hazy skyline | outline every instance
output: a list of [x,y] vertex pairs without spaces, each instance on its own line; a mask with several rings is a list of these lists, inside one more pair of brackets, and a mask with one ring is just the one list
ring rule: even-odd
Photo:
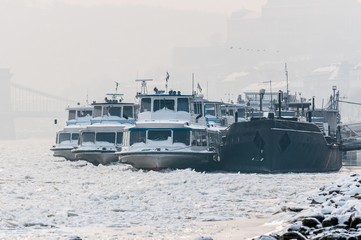
[[[212,88],[209,97],[215,100],[226,99],[225,95],[231,92],[234,101],[246,83],[231,81],[226,77],[250,71],[244,69],[246,64],[253,69],[259,69],[258,61],[263,65],[269,60],[270,54],[259,55],[249,52],[241,55],[235,51],[227,51],[230,37],[230,20],[235,19],[242,24],[234,26],[233,33],[239,34],[240,39],[248,39],[248,47],[255,43],[262,47],[266,42],[271,50],[273,43],[268,40],[288,42],[289,39],[273,33],[283,21],[268,24],[268,36],[262,28],[254,30],[254,21],[242,21],[250,16],[245,8],[259,13],[270,2],[262,0],[253,1],[249,0],[240,1],[232,0],[222,2],[201,0],[195,1],[166,1],[156,0],[152,1],[108,0],[54,0],[50,1],[40,0],[2,0],[0,4],[0,24],[2,35],[0,42],[0,68],[10,68],[13,75],[12,81],[60,96],[84,102],[87,92],[90,100],[101,100],[104,94],[114,89],[114,81],[120,82],[120,90],[128,101],[133,101],[136,89],[135,78],[154,78],[153,86],[164,84],[165,73],[169,71],[171,76],[168,87],[190,92],[191,73],[195,73],[204,88],[207,81]],[[273,59],[278,65],[273,66],[280,73],[276,76],[270,74],[266,79],[279,80],[284,78],[283,67],[287,52],[283,51],[281,58]],[[235,67],[232,71],[220,73],[218,64]],[[290,71],[300,71],[301,64],[294,65],[290,64]],[[220,56],[214,54],[215,48],[229,53]],[[182,63],[189,61],[191,68],[181,70]],[[304,4],[296,0],[287,2],[289,6]],[[218,82],[227,79],[220,89],[214,87]],[[206,54],[206,59],[198,58],[197,53]],[[205,74],[201,66],[206,66],[209,71]],[[318,39],[323,33],[315,30]],[[305,36],[310,43],[314,36]],[[298,42],[303,43],[302,35],[297,38]],[[283,4],[278,0],[273,0],[272,3]],[[307,23],[318,20],[307,19]],[[290,11],[282,9],[282,14]],[[353,39],[353,35],[343,36]],[[183,62],[179,63],[179,53]],[[293,61],[294,55],[287,58]],[[261,75],[254,79],[260,81]],[[310,56],[301,56],[304,60]],[[247,75],[249,79],[254,75]],[[242,16],[237,20],[238,15]]]

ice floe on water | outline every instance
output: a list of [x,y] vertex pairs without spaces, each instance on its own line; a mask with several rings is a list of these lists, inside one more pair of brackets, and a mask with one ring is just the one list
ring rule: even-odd
[[[327,196],[317,195],[319,188],[330,184],[337,179],[350,175],[350,170],[344,169],[337,173],[277,174],[202,173],[190,169],[158,172],[135,170],[129,166],[118,164],[107,166],[95,166],[84,161],[72,162],[53,157],[49,150],[52,140],[36,140],[1,141],[0,164],[0,239],[16,238],[23,239],[178,239],[217,239],[221,236],[227,236],[227,239],[243,239],[269,232],[287,223],[290,218],[296,216],[298,209],[307,208],[309,204],[308,197],[316,195],[315,200],[326,201]],[[330,207],[329,211],[336,211]]]

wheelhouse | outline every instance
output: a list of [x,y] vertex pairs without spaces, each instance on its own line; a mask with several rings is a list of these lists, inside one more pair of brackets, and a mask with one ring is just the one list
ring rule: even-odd
[[89,124],[93,113],[93,107],[91,106],[81,106],[80,105],[73,107],[69,107],[66,109],[68,112],[68,118],[66,122],[66,125],[74,125],[85,124]]
[[112,131],[114,132],[108,131],[94,131],[84,130],[83,132],[82,130],[79,140],[79,146],[100,145],[121,145],[123,140],[123,132],[121,131]]
[[71,145],[72,144],[76,144],[78,142],[79,134],[78,132],[70,132],[59,131],[56,135],[56,144],[67,144]]

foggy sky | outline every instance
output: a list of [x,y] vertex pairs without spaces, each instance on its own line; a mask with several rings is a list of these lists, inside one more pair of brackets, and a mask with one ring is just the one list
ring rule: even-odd
[[[0,68],[10,68],[13,75],[12,81],[43,91],[84,102],[87,91],[91,100],[100,100],[106,92],[111,92],[115,87],[114,81],[121,82],[120,90],[128,101],[132,101],[137,89],[134,79],[139,78],[154,78],[153,86],[164,84],[165,73],[169,70],[171,77],[169,83],[169,87],[189,93],[191,74],[194,72],[203,86],[209,83],[209,97],[216,100],[225,99],[225,94],[232,92],[234,100],[243,88],[252,81],[284,80],[283,66],[285,61],[289,61],[291,78],[304,81],[304,72],[342,61],[348,60],[340,50],[330,58],[327,54],[335,52],[326,45],[332,42],[337,47],[332,34],[341,41],[342,46],[349,46],[348,39],[359,39],[359,31],[351,32],[341,24],[342,29],[333,22],[327,25],[327,18],[322,21],[328,28],[322,28],[323,24],[316,24],[312,34],[307,34],[307,24],[320,23],[317,11],[323,12],[322,8],[314,8],[312,17],[296,19],[289,7],[301,5],[305,2],[320,3],[320,0],[304,1],[293,0],[287,1],[288,6],[284,6],[284,1],[270,0],[273,6],[279,4],[279,9],[270,8],[267,1],[244,1],[230,0],[221,2],[205,0],[192,1],[158,0],[151,1],[141,0],[134,1],[98,0],[31,0],[1,0],[0,5]],[[253,52],[228,51],[233,44],[237,48],[245,47],[251,49],[261,47],[266,48],[268,52],[260,55]],[[342,20],[346,13],[330,4],[339,0],[326,1],[322,0],[322,4]],[[233,74],[244,75],[240,81],[228,81],[217,84]],[[248,8],[262,14],[264,20],[256,21],[251,18],[256,16],[243,8]],[[307,59],[314,58],[316,54],[320,60],[315,64],[307,64]],[[305,30],[303,35],[292,36],[294,29]],[[232,38],[236,33],[241,40],[237,42]],[[306,14],[300,7],[299,15]],[[328,41],[323,40],[327,30]],[[355,48],[356,55],[361,51]],[[236,25],[231,24],[236,19]],[[317,38],[317,44],[312,44]],[[317,51],[322,48],[322,52]]]
[[[174,47],[189,47],[208,46],[215,37],[224,42],[226,35],[226,21],[232,8],[249,6],[254,9],[261,6],[258,0],[257,5],[250,1],[226,1],[221,5],[214,1],[182,1],[182,5],[175,1],[63,1],[59,0],[53,1],[0,1],[0,28],[2,33],[0,40],[0,68],[10,68],[13,75],[12,81],[31,87],[69,98],[84,102],[88,91],[90,100],[101,99],[105,93],[114,90],[114,80],[121,83],[120,91],[125,94],[125,98],[132,102],[136,89],[135,78],[145,78],[164,79],[165,74],[172,65],[172,52]],[[172,79],[172,72],[170,81],[180,81],[180,79]]]

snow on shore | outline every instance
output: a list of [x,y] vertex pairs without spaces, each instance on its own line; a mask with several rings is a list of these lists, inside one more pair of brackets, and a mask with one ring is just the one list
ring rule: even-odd
[[307,207],[306,198],[315,194],[321,186],[329,184],[336,179],[350,175],[349,171],[345,169],[337,173],[297,174],[265,174],[203,173],[187,170],[181,170],[157,172],[137,171],[126,165],[95,166],[82,161],[72,162],[53,157],[49,149],[52,144],[52,140],[42,140],[0,141],[0,239],[76,239],[76,237],[83,239],[195,239],[202,236],[209,236],[219,240],[223,236],[229,239],[244,239],[270,232],[282,226],[296,213],[284,209],[296,207]]

